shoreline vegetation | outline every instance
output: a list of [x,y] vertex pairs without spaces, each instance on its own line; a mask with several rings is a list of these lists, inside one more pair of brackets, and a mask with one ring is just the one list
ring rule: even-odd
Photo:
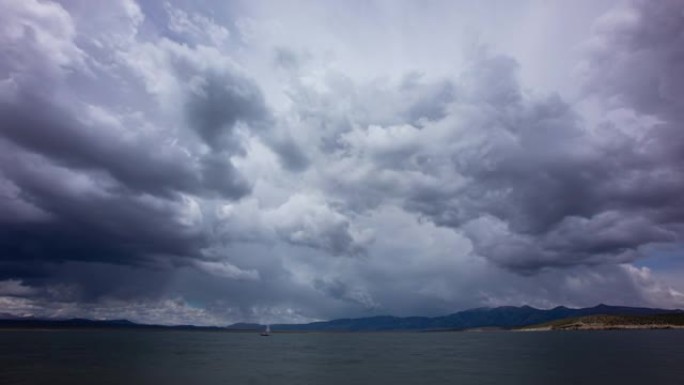
[[684,329],[684,314],[680,313],[666,313],[668,314],[645,315],[600,315],[563,319],[536,325],[527,326],[516,329],[518,331],[525,331],[529,332],[542,331],[549,331],[600,330],[653,330],[676,329]]

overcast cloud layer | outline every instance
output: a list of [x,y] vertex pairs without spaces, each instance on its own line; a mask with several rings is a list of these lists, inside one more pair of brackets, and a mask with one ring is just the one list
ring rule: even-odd
[[0,313],[5,316],[121,318],[154,323],[224,324],[238,321],[293,322],[349,316],[444,314],[470,307],[506,305],[589,306],[601,303],[684,308],[682,247],[684,231],[684,1],[584,1],[565,4],[542,2],[400,2],[156,1],[0,0]]

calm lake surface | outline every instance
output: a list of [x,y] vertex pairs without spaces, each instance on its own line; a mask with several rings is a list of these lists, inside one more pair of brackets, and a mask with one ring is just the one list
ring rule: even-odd
[[684,330],[662,331],[607,331],[518,333],[512,332],[332,334],[276,334],[270,337],[233,333],[184,331],[0,331],[0,384],[311,384],[583,384],[684,384]]

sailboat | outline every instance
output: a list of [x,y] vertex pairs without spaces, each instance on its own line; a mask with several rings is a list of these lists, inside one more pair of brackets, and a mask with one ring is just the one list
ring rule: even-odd
[[267,325],[265,330],[259,334],[262,336],[270,336],[270,325]]

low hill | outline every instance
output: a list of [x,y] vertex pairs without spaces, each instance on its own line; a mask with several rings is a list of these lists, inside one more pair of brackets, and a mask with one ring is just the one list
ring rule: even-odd
[[519,329],[525,331],[566,330],[605,330],[628,329],[665,329],[684,328],[684,313],[676,313],[641,315],[597,315],[574,318],[563,319],[536,325],[527,326]]

